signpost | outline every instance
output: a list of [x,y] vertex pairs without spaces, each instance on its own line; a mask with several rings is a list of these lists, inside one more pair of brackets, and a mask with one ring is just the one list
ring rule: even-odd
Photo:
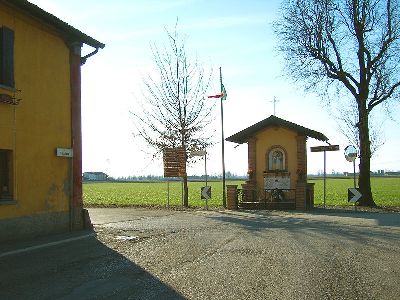
[[355,161],[358,155],[358,151],[357,150],[353,145],[348,145],[344,150],[345,157],[347,161],[352,162],[353,162],[353,168],[354,184],[354,188],[356,188],[356,182]]
[[207,187],[207,154],[206,150],[199,150],[197,151],[192,151],[190,154],[191,157],[198,156],[204,156],[205,170],[205,184]]
[[211,186],[204,186],[206,187],[201,187],[201,198],[202,200],[206,200],[206,208],[208,211],[208,201],[211,197]]
[[[357,200],[358,202],[362,196],[362,195],[358,190],[356,186],[356,176],[355,165],[355,161],[358,155],[358,152],[355,146],[352,145],[348,145],[344,150],[345,157],[347,161],[352,162],[353,162],[353,172],[354,184],[354,188],[349,188],[348,191],[348,202],[350,202],[356,204]],[[355,211],[356,210],[356,206],[354,206]]]
[[164,174],[164,177],[182,177],[186,172],[186,166],[185,151],[183,147],[178,147],[174,148],[165,148],[163,151]]
[[206,208],[208,211],[208,199],[212,198],[211,197],[211,186],[208,186],[207,177],[207,162],[206,164],[207,158],[207,154],[206,150],[199,150],[197,151],[193,151],[189,154],[193,157],[194,156],[204,156],[205,168],[205,187],[201,187],[201,198],[202,200],[206,200]]
[[[164,177],[183,177],[186,172],[186,155],[184,147],[177,147],[175,148],[164,148],[163,151],[164,174]],[[169,208],[169,180],[167,186],[168,191],[167,205]],[[183,201],[183,186],[182,188],[182,203]]]
[[324,208],[326,208],[326,151],[338,151],[339,149],[339,145],[329,145],[327,146],[319,146],[311,147],[311,152],[324,152]]

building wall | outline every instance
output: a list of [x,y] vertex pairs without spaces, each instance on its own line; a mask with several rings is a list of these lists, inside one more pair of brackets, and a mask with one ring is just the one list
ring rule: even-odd
[[[4,87],[0,87],[0,94],[8,94],[21,99],[20,104],[16,106],[0,103],[0,149],[13,150],[13,203],[0,203],[0,224],[7,224],[8,229],[13,231],[13,226],[21,220],[24,227],[38,219],[45,227],[55,225],[54,231],[68,229],[68,219],[71,191],[71,182],[72,162],[70,158],[56,157],[55,152],[56,147],[71,148],[71,107],[69,50],[63,39],[45,25],[7,7],[0,3],[0,26],[6,26],[14,31],[14,73],[16,92]],[[28,234],[34,234],[35,230],[31,228],[25,228]],[[0,233],[0,239],[9,233]],[[24,228],[14,229],[19,232]]]
[[280,146],[286,150],[287,155],[286,159],[287,159],[288,172],[290,172],[290,185],[292,189],[296,189],[297,173],[297,141],[296,139],[297,133],[285,128],[278,127],[274,128],[267,128],[256,135],[256,172],[257,190],[263,190],[264,186],[264,173],[267,169],[267,164],[266,155],[269,149],[273,146]]

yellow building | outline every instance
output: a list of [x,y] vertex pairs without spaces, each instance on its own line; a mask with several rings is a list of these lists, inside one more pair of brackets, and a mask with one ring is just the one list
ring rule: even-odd
[[[89,56],[94,54],[104,45],[27,1],[20,0],[0,1],[0,240],[28,237],[83,228],[88,219],[82,204],[82,191],[81,176],[82,172],[81,135],[81,93],[80,68]],[[93,52],[85,57],[81,57],[81,49],[83,44],[93,47]]]
[[[268,118],[261,121],[229,137],[225,140],[241,144],[248,143],[248,179],[239,192],[242,192],[239,203],[242,207],[251,208],[263,208],[305,209],[313,206],[313,199],[312,195],[307,196],[307,160],[306,141],[308,136],[323,141],[328,141],[327,137],[321,133],[282,119],[272,115]],[[235,195],[236,191],[228,191],[228,195]]]

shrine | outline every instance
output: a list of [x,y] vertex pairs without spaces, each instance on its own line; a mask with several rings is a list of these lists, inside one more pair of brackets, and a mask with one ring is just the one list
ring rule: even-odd
[[323,134],[272,115],[267,118],[227,138],[227,141],[240,144],[248,143],[248,179],[239,190],[235,184],[227,186],[228,209],[246,208],[273,209],[291,209],[302,210],[312,208],[314,203],[314,193],[313,184],[307,182],[307,157],[306,142],[309,137],[325,142],[329,139]]

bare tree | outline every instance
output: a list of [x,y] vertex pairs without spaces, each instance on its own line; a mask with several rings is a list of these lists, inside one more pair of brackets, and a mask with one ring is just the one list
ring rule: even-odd
[[376,206],[371,193],[370,172],[370,161],[371,155],[369,121],[369,115],[374,108],[383,103],[389,104],[389,101],[398,101],[400,81],[400,56],[398,55],[400,43],[400,25],[398,0],[283,0],[282,17],[275,25],[275,31],[280,39],[280,51],[285,55],[288,69],[293,78],[304,83],[306,89],[322,90],[329,94],[329,90],[334,87],[346,91],[352,98],[357,108],[357,123],[360,147],[359,182],[359,187],[363,196],[360,205]]
[[[189,153],[196,150],[204,149],[212,144],[211,134],[208,128],[213,119],[211,102],[207,102],[205,96],[210,82],[211,72],[207,74],[196,58],[191,60],[185,49],[185,40],[179,37],[176,25],[172,33],[167,30],[168,44],[161,49],[154,44],[151,48],[155,64],[156,74],[149,74],[144,80],[144,100],[141,105],[141,109],[133,112],[136,128],[136,135],[142,138],[154,151],[154,156],[161,154],[164,148],[182,147],[185,151],[185,165],[191,160]],[[184,206],[188,207],[188,194],[187,173],[182,175],[184,187]]]
[[[349,105],[344,105],[338,110],[339,114],[336,118],[338,123],[338,129],[351,145],[354,145],[360,153],[359,129],[357,125],[358,121],[358,112],[356,104],[354,102]],[[376,120],[371,112],[368,120],[369,122],[370,145],[371,157],[373,157],[377,152],[379,148],[385,144],[385,141],[383,129],[383,122],[380,120]]]

